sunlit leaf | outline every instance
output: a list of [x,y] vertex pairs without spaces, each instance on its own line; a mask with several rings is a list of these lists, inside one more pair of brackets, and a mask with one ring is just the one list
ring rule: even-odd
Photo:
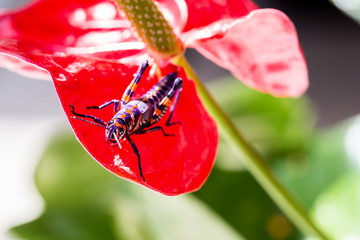
[[353,171],[352,173],[346,174],[338,179],[335,183],[328,187],[318,198],[314,207],[314,215],[319,223],[329,234],[334,239],[357,239],[360,235],[360,203],[360,171]]

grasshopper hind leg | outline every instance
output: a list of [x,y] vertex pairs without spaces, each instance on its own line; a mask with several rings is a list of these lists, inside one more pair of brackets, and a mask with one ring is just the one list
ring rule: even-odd
[[181,122],[180,121],[172,122],[171,121],[173,114],[178,102],[180,94],[182,90],[183,82],[181,78],[177,78],[174,83],[174,92],[175,96],[172,107],[170,109],[170,114],[166,122],[167,127],[168,126],[171,126],[177,124],[181,124]]
[[173,116],[174,111],[178,102],[180,94],[182,90],[183,83],[182,79],[178,77],[178,78],[175,79],[171,89],[170,90],[167,94],[161,101],[151,120],[151,124],[154,124],[160,120],[162,116],[166,113],[171,104],[173,99],[174,99],[173,104],[170,109],[170,114],[166,122],[166,125],[169,126],[176,124],[180,124],[180,122],[171,122],[171,120]]

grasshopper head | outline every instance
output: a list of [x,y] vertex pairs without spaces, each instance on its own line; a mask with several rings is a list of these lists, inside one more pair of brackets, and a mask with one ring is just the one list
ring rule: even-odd
[[107,126],[106,129],[106,139],[111,142],[115,143],[116,141],[119,145],[119,140],[121,140],[126,135],[127,131],[127,126],[123,119],[117,118],[115,118],[110,121],[109,121]]

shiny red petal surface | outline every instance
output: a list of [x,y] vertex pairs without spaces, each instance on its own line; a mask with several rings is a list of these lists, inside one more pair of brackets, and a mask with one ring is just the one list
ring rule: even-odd
[[236,18],[244,16],[248,14],[253,10],[257,9],[257,6],[250,0],[221,0],[217,1],[211,0],[185,0],[188,10],[188,21],[186,26],[184,30],[185,32],[195,28],[205,27],[205,26],[222,19]]
[[0,66],[7,68],[26,75],[38,78],[43,78],[47,75],[40,69],[36,65],[28,64],[32,60],[28,58],[25,62],[17,59],[24,59],[23,55],[42,56],[46,54],[62,53],[69,54],[85,55],[102,59],[116,59],[124,62],[133,61],[127,57],[133,58],[144,54],[144,44],[138,41],[131,30],[128,21],[122,19],[112,1],[108,0],[65,0],[61,1],[53,0],[37,0],[20,9],[11,11],[1,11],[0,16],[0,47],[1,59]]
[[[166,132],[175,134],[174,137],[166,137],[159,131],[141,135],[131,136],[140,151],[143,170],[146,182],[142,182],[139,174],[136,155],[127,141],[122,142],[123,149],[106,144],[104,129],[75,119],[69,118],[71,124],[79,140],[91,155],[108,170],[119,176],[146,186],[167,195],[175,195],[196,190],[203,184],[210,172],[214,161],[218,139],[216,126],[211,118],[207,114],[197,96],[193,83],[181,72],[181,76],[184,80],[184,86],[183,91],[174,114],[173,121],[181,121],[181,125],[174,125],[170,127],[163,126],[168,114],[158,123],[165,128]],[[62,68],[51,70],[55,81],[55,85],[66,113],[68,116],[72,116],[69,105],[73,105],[77,112],[94,115],[106,121],[110,120],[112,116],[112,109],[96,110],[86,110],[86,106],[98,105],[113,99],[119,99],[132,78],[138,67],[130,67],[120,64],[75,58],[70,60],[66,58],[54,59]],[[152,77],[145,76],[140,83],[135,97],[138,97],[152,87],[159,79]],[[169,68],[164,72],[170,72]],[[73,69],[69,73],[68,69]]]
[[[109,0],[65,0],[61,1],[53,0],[38,0],[21,9],[8,12],[4,11],[0,13],[0,37],[5,38],[18,40],[39,49],[44,53],[60,52],[64,52],[72,54],[87,54],[120,50],[132,43],[131,49],[144,48],[144,46],[135,35],[129,23],[118,10],[113,1]],[[180,10],[180,7],[175,0],[160,0],[159,5],[170,23],[177,29],[182,28],[185,23],[187,14]],[[113,58],[118,58],[117,54],[113,56],[109,56]],[[109,55],[104,58],[108,59]]]
[[[7,49],[16,43],[20,56],[23,52],[35,55],[40,54],[51,54],[59,52],[94,57],[107,60],[112,59],[123,62],[132,62],[134,58],[144,55],[146,51],[144,43],[140,41],[135,35],[128,21],[124,19],[112,0],[65,0],[61,1],[53,0],[36,0],[20,9],[9,11],[4,10],[0,11],[0,53],[10,54],[7,56],[4,55],[0,56],[1,61],[0,66],[15,70],[21,73],[36,77],[44,78],[42,71],[33,66],[8,56],[15,55]],[[187,17],[186,6],[182,5],[176,0],[159,0],[158,5],[176,32],[179,33],[186,23]]]
[[[27,6],[21,9],[2,13],[0,17],[0,29],[2,29],[0,36],[3,38],[13,38],[39,49],[43,52],[50,53],[57,51],[65,52],[80,51],[89,52],[79,48],[93,47],[124,42],[132,42],[137,40],[129,29],[130,27],[129,23],[120,16],[112,1],[106,0],[65,0],[61,1],[53,0],[40,0],[33,2]],[[112,50],[116,50],[115,46]]]
[[261,9],[254,11],[246,17],[235,20],[226,20],[217,22],[205,28],[192,31],[188,33],[189,37],[187,40],[197,50],[205,56],[222,67],[228,69],[239,79],[248,85],[258,90],[269,93],[275,96],[286,97],[297,97],[303,94],[308,86],[308,76],[306,63],[300,46],[298,40],[296,31],[292,23],[284,13],[274,9]]

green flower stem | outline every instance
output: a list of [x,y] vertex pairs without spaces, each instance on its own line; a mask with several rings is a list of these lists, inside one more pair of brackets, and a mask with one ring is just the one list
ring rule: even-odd
[[268,167],[260,154],[246,141],[232,122],[214,100],[189,64],[183,56],[175,59],[176,63],[184,68],[189,78],[193,79],[195,81],[197,89],[204,103],[221,128],[221,132],[226,140],[243,160],[247,168],[250,172],[275,202],[283,211],[288,217],[304,234],[322,239],[324,240],[329,239],[315,224],[300,205],[277,179]]

